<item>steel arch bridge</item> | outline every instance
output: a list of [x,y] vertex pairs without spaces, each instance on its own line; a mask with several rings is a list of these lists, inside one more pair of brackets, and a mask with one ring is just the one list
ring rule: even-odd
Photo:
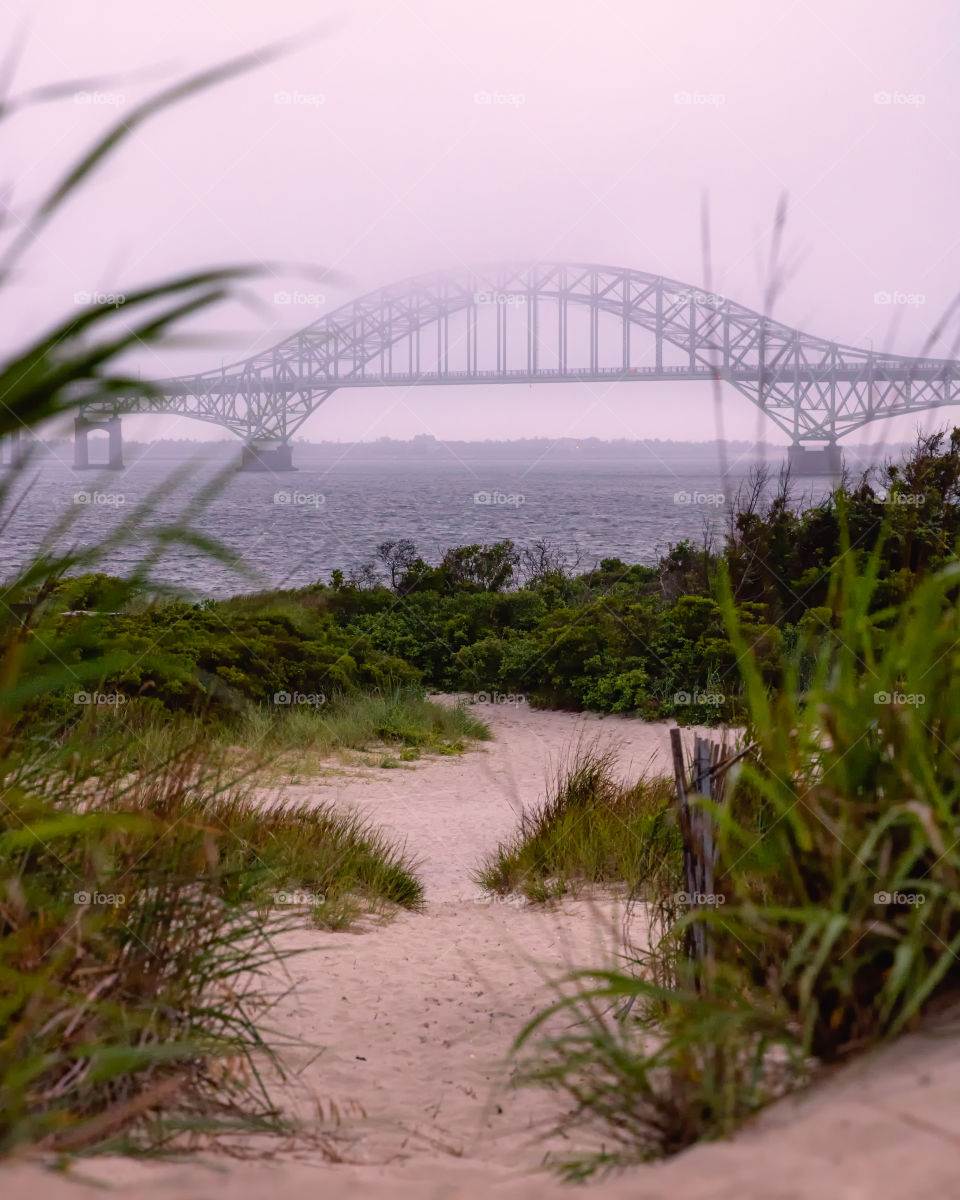
[[[151,383],[152,393],[85,405],[78,420],[78,433],[106,425],[117,428],[120,413],[181,414],[217,424],[238,433],[252,450],[246,465],[290,466],[289,439],[313,412],[337,390],[352,388],[579,382],[601,384],[617,381],[722,380],[747,397],[785,433],[799,453],[807,444],[825,445],[838,458],[836,439],[875,420],[960,403],[960,361],[886,355],[822,339],[792,328],[723,297],[665,277],[630,269],[588,264],[540,263],[459,269],[416,276],[372,292],[338,308],[267,351],[223,369]],[[257,457],[265,452],[275,456],[272,464]]]

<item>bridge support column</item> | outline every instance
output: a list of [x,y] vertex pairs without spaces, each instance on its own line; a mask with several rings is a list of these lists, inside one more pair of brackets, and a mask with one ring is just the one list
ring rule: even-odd
[[22,444],[20,431],[14,431],[6,436],[0,444],[0,465],[18,466],[24,461],[24,448]]
[[[119,416],[106,417],[101,419],[90,417],[80,416],[75,419],[74,470],[97,469],[120,470],[124,468],[122,453],[122,435],[121,420]],[[108,461],[104,463],[90,463],[89,458],[88,434],[92,431],[105,431],[108,435]]]
[[843,466],[841,449],[834,441],[821,448],[809,448],[800,443],[794,443],[789,447],[788,463],[791,475],[839,476]]
[[243,445],[239,470],[244,471],[263,471],[280,472],[296,470],[292,460],[292,445],[281,439],[252,438]]

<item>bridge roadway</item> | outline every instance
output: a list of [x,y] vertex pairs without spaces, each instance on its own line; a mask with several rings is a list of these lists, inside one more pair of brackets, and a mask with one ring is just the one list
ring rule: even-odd
[[[562,371],[557,368],[467,371],[424,371],[412,375],[406,371],[387,374],[361,371],[346,375],[314,375],[294,380],[265,381],[259,389],[265,394],[294,395],[307,385],[323,388],[397,387],[505,383],[517,384],[545,382],[619,382],[641,377],[647,380],[717,380],[770,383],[777,382],[828,382],[833,379],[839,382],[895,381],[952,382],[960,379],[960,363],[933,361],[907,366],[897,363],[855,367],[779,368],[752,368],[718,369],[713,367],[665,366],[658,367],[602,368]],[[228,374],[220,382],[214,377],[205,377],[204,390],[207,394],[232,395],[242,377]],[[194,394],[190,380],[179,386],[176,380],[156,385],[165,397],[182,397]]]

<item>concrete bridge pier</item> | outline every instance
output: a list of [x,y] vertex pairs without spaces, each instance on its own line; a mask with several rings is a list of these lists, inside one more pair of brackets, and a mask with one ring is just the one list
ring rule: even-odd
[[281,438],[251,438],[243,446],[239,470],[244,471],[263,471],[280,472],[296,470],[292,460],[292,446]]
[[0,445],[0,465],[18,466],[25,460],[25,450],[21,440],[21,434],[19,430],[15,430],[4,437]]
[[[74,470],[98,469],[123,470],[121,418],[117,416],[98,418],[80,416],[75,419]],[[105,431],[108,435],[108,461],[104,463],[90,463],[89,458],[88,434],[93,431]]]
[[795,476],[840,476],[843,464],[841,448],[834,442],[829,442],[826,446],[819,448],[811,448],[797,442],[789,446],[788,463],[791,474]]

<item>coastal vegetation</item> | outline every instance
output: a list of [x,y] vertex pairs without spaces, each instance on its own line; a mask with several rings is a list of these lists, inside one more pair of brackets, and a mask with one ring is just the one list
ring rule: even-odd
[[[743,492],[718,549],[680,544],[650,567],[608,560],[579,571],[553,546],[459,546],[429,565],[409,542],[383,544],[377,565],[300,590],[191,602],[154,587],[145,574],[119,580],[90,569],[104,546],[34,563],[4,590],[0,861],[4,1145],[97,1146],[121,1135],[155,1147],[172,1135],[169,1120],[282,1125],[256,1066],[224,1086],[215,1063],[240,1056],[259,1064],[271,1057],[252,1012],[254,990],[233,991],[229,979],[254,980],[281,952],[276,934],[309,922],[329,930],[422,901],[415,863],[374,829],[322,806],[260,806],[240,777],[272,757],[300,772],[309,758],[349,749],[400,766],[425,749],[453,753],[489,732],[474,714],[500,699],[701,721],[738,720],[752,745],[718,825],[720,908],[677,909],[681,851],[666,781],[618,782],[608,760],[583,747],[510,840],[490,851],[476,878],[485,889],[538,901],[611,882],[660,915],[657,941],[617,971],[568,979],[553,1007],[521,1035],[518,1079],[567,1090],[575,1117],[603,1127],[607,1156],[568,1163],[575,1174],[670,1150],[722,1132],[814,1069],[903,1029],[956,983],[955,950],[960,946],[956,694],[959,432],[922,439],[908,459],[805,506],[792,499],[787,479]],[[691,921],[710,926],[711,968],[694,979],[680,947]],[[557,1005],[578,1017],[561,1036],[542,1036]],[[432,703],[426,689],[466,692],[478,705]]]
[[[68,660],[102,695],[123,695],[142,714],[152,713],[162,721],[187,716],[228,728],[258,711],[328,706],[319,715],[328,723],[339,698],[430,689],[490,702],[509,697],[526,703],[707,724],[745,720],[749,710],[732,627],[746,641],[765,687],[781,689],[789,662],[803,691],[824,641],[834,643],[846,595],[830,584],[837,564],[873,575],[869,613],[906,601],[922,581],[950,561],[960,530],[960,430],[920,438],[911,455],[857,480],[845,480],[821,500],[804,504],[787,478],[758,475],[742,488],[716,546],[681,542],[651,566],[606,559],[581,571],[560,548],[541,542],[519,548],[510,542],[454,547],[430,565],[407,539],[382,544],[377,562],[311,587],[195,603],[156,595],[98,574],[58,579],[28,601],[63,641]],[[29,709],[29,720],[66,728],[80,719],[71,694],[45,691]],[[453,745],[478,731],[464,716],[437,744]],[[108,669],[97,676],[90,663],[106,661]]]
[[[215,619],[205,608],[162,598],[152,582],[156,562],[174,545],[224,560],[227,552],[192,529],[188,516],[167,525],[156,520],[157,500],[176,485],[176,476],[127,513],[121,528],[87,545],[69,544],[70,515],[49,530],[38,555],[8,572],[0,587],[0,1156],[29,1144],[51,1152],[167,1147],[193,1132],[281,1131],[288,1128],[266,1084],[283,1076],[279,1034],[267,1033],[275,994],[267,972],[289,953],[279,935],[303,927],[340,928],[363,915],[418,908],[423,895],[413,862],[389,838],[357,817],[325,806],[266,801],[252,789],[246,764],[216,753],[211,736],[228,710],[238,723],[244,718],[204,672],[203,641]],[[110,300],[80,308],[27,341],[0,366],[0,436],[20,435],[94,400],[152,393],[123,358],[131,348],[156,345],[229,296],[243,269],[194,272],[125,293],[122,309]],[[163,108],[273,57],[269,48],[202,73],[128,108],[103,136],[67,166],[48,192],[0,230],[0,287],[24,275],[24,260],[40,235],[117,148]],[[398,689],[345,705],[333,727],[343,743],[452,747],[483,728],[399,689],[408,676],[390,669]],[[25,463],[3,471],[0,505],[5,523],[14,506],[31,502]],[[78,83],[69,82],[22,97],[4,97],[0,123],[16,118],[25,108],[75,94]],[[293,643],[269,616],[247,632],[274,666]],[[122,580],[100,575],[98,565],[120,546],[137,547],[136,564]],[[354,677],[341,661],[345,681],[359,688],[379,682],[380,657],[372,652]],[[232,686],[228,666],[242,657],[236,640],[222,639],[215,663]],[[243,659],[252,703],[276,685],[255,686],[252,658]],[[303,716],[285,726],[301,741]],[[214,492],[210,489],[194,503],[199,512]]]
[[287,1127],[264,1082],[264,1073],[284,1078],[277,1050],[283,1035],[267,1036],[276,987],[267,974],[288,953],[279,935],[308,925],[335,930],[365,915],[419,907],[423,893],[412,862],[377,830],[328,806],[265,802],[192,754],[183,754],[132,774],[117,761],[90,754],[75,745],[40,756],[33,746],[7,755],[2,762],[0,839],[0,1156],[29,1141],[52,1151],[114,1147],[156,1150],[187,1131],[281,1131]]
[[[904,601],[891,605],[878,545],[861,561],[842,553],[830,573],[824,608],[835,617],[807,659],[785,660],[781,687],[769,689],[762,664],[737,626],[731,587],[723,602],[744,680],[749,752],[733,770],[726,804],[702,801],[713,817],[718,850],[714,892],[691,907],[685,897],[661,890],[651,943],[613,970],[585,970],[558,982],[554,1002],[526,1026],[518,1041],[518,1082],[558,1088],[571,1102],[564,1129],[583,1124],[601,1132],[603,1153],[571,1156],[561,1167],[574,1177],[681,1149],[697,1139],[721,1136],[772,1098],[808,1080],[822,1065],[841,1061],[913,1026],[923,1013],[957,995],[960,940],[960,808],[958,656],[960,637],[960,575],[955,561],[927,574]],[[688,934],[695,924],[703,928],[710,953],[691,961]]]
[[479,887],[500,895],[517,893],[533,903],[581,892],[585,885],[619,885],[636,894],[656,898],[663,890],[676,890],[682,885],[682,845],[674,816],[672,784],[664,778],[641,780],[629,787],[618,779],[614,751],[581,742],[557,772],[552,787],[542,802],[524,813],[513,836],[487,855],[474,877]]
[[[907,458],[805,503],[787,480],[757,476],[735,500],[724,527],[645,566],[608,558],[587,566],[547,543],[454,546],[430,563],[407,538],[381,544],[376,562],[293,591],[194,601],[156,585],[152,568],[172,545],[225,555],[184,523],[159,528],[150,497],[97,545],[59,551],[68,522],[0,590],[0,1155],[30,1143],[55,1152],[171,1147],[188,1131],[286,1130],[266,1078],[284,1078],[269,980],[293,930],[332,930],[423,904],[416,862],[373,825],[325,805],[263,800],[250,775],[271,759],[300,771],[311,754],[373,753],[384,767],[409,763],[423,750],[454,754],[489,731],[466,704],[435,705],[428,691],[698,723],[742,722],[749,747],[715,818],[718,858],[714,899],[689,910],[677,896],[682,851],[665,781],[618,782],[609,758],[581,746],[542,803],[479,868],[485,889],[544,901],[590,884],[619,884],[658,917],[652,942],[614,970],[586,969],[558,983],[556,998],[518,1037],[516,1082],[548,1085],[570,1098],[564,1130],[581,1122],[600,1129],[605,1150],[564,1164],[573,1176],[676,1150],[722,1132],[819,1069],[902,1031],[957,988],[960,941],[960,588],[960,430],[921,438]],[[130,347],[152,344],[227,296],[238,271],[207,271],[159,283],[114,303],[94,304],[44,332],[0,368],[0,436],[32,428],[93,399],[152,394],[123,361]],[[161,108],[263,59],[263,52],[180,84],[134,108],[68,170],[28,218],[5,226],[0,285],[16,275],[37,235],[118,145]],[[123,538],[142,547],[142,562],[123,579],[101,570]],[[711,954],[693,964],[684,951],[690,926],[704,926]],[[0,488],[0,505],[8,513],[20,473],[11,469]]]

